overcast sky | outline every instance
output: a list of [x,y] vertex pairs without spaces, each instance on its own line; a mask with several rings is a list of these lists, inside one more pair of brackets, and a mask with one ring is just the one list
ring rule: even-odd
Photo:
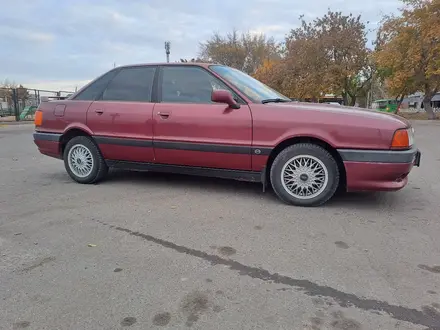
[[281,41],[289,30],[297,25],[299,16],[304,14],[306,18],[314,18],[325,13],[328,8],[346,13],[361,14],[365,21],[370,21],[369,28],[374,29],[383,14],[397,11],[400,4],[398,0],[311,0],[307,1],[275,0],[98,0],[0,0],[0,80],[8,79],[25,85],[30,88],[41,88],[61,90],[74,90],[75,86],[80,87],[90,80],[113,67],[113,62],[117,65],[165,61],[164,40],[171,40],[171,62],[183,58],[191,58],[197,55],[199,42],[207,39],[214,30],[225,34],[233,29],[263,32]]

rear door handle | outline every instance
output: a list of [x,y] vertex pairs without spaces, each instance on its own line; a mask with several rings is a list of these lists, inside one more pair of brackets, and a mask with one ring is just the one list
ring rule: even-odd
[[165,119],[169,118],[170,114],[171,113],[165,112],[159,112],[157,113],[161,118]]
[[102,115],[104,111],[100,109],[96,109],[95,112],[96,114],[101,115]]

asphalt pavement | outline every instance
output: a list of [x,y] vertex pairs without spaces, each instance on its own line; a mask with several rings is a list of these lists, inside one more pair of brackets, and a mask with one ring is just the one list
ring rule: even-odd
[[270,189],[264,194],[259,184],[164,174],[112,171],[106,181],[96,185],[81,185],[73,182],[66,173],[62,162],[39,154],[32,140],[33,125],[0,126],[0,329],[313,329],[440,329],[440,122],[415,122],[416,141],[422,152],[421,167],[413,169],[408,187],[396,193],[359,193],[340,196],[320,208],[298,208],[282,204]]

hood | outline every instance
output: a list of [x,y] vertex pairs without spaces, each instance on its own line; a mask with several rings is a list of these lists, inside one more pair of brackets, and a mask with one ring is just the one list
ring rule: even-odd
[[315,103],[297,102],[287,103],[272,103],[271,105],[277,107],[290,108],[300,110],[304,110],[318,112],[333,113],[342,117],[360,117],[366,119],[385,121],[401,126],[406,127],[410,127],[411,125],[409,121],[404,118],[397,115],[396,114],[386,113],[374,110],[355,107],[346,106],[329,104]]

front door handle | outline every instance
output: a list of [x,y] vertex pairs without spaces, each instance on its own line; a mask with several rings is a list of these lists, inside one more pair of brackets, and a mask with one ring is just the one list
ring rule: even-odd
[[166,112],[158,112],[157,114],[163,119],[168,119],[170,115],[170,113]]
[[100,109],[96,109],[95,112],[96,114],[101,115],[102,115],[104,111]]

